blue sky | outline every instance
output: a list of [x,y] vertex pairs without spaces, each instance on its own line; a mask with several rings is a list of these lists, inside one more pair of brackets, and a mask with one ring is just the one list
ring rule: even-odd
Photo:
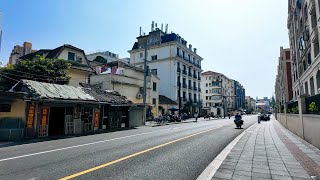
[[287,14],[287,0],[180,0],[164,0],[158,1],[148,0],[46,0],[0,0],[0,10],[3,14],[2,21],[3,36],[0,57],[0,61],[6,63],[14,45],[21,44],[25,41],[33,42],[33,49],[55,48],[63,44],[71,44],[80,48],[87,52],[98,50],[108,50],[118,54],[122,57],[129,57],[128,51],[132,46],[139,34],[140,25],[145,33],[149,32],[152,19],[159,24],[164,23],[169,23],[169,30],[177,33],[198,49],[198,54],[204,58],[202,64],[203,70],[211,70],[223,73],[229,77],[238,80],[246,88],[246,94],[255,97],[271,96],[274,91],[274,87],[280,46],[288,47],[288,35],[286,26]]

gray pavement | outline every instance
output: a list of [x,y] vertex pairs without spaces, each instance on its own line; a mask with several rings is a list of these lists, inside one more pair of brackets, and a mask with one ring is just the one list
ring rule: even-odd
[[319,149],[304,141],[284,128],[273,118],[271,121],[262,121],[261,124],[256,124],[244,134],[231,151],[221,165],[214,175],[213,179],[274,179],[278,180],[305,179],[320,179],[320,156]]
[[[194,122],[177,124],[173,124],[169,126],[149,127],[144,126],[136,129],[78,137],[57,140],[33,143],[0,148],[0,179],[12,179],[16,180],[25,179],[57,179],[81,172],[97,166],[116,161],[133,154],[142,153],[133,157],[117,162],[113,164],[76,177],[75,179],[182,179],[186,180],[196,179],[210,163],[221,151],[227,145],[237,136],[256,121],[256,116],[244,117],[245,122],[244,129],[236,129],[232,119],[225,119],[208,121],[199,119],[199,122]],[[144,153],[142,151],[156,147],[156,149]],[[173,142],[170,144],[165,144],[169,142]]]

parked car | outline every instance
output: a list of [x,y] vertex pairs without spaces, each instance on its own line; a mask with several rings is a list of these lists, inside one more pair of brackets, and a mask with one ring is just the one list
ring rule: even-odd
[[268,114],[261,114],[260,116],[260,120],[262,120],[266,121],[270,120],[270,115]]

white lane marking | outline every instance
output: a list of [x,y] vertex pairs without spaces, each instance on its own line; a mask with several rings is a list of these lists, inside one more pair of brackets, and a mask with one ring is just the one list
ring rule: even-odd
[[[0,162],[2,162],[10,160],[16,159],[33,156],[42,154],[54,152],[59,151],[76,148],[79,147],[88,146],[90,145],[102,143],[116,140],[128,138],[132,137],[139,136],[147,134],[156,133],[154,132],[158,132],[170,130],[174,129],[172,128],[168,128],[166,129],[165,129],[149,132],[137,134],[127,136],[111,139],[104,140],[90,143],[83,144],[62,148],[50,150],[34,153],[18,156],[2,159],[0,159]],[[178,129],[187,129],[185,128],[179,128],[175,127]],[[225,125],[224,123],[223,125]],[[184,127],[186,127],[185,125]],[[187,127],[189,127],[188,125]]]
[[0,162],[16,159],[26,157],[38,155],[47,153],[59,151],[64,150],[80,147],[96,144],[102,143],[106,142],[111,141],[122,139],[138,136],[139,136],[152,133],[164,131],[173,129],[171,128],[166,129],[160,130],[149,132],[137,134],[126,136],[121,137],[117,138],[109,139],[95,142],[83,144],[72,146],[67,147],[63,148],[56,149],[44,151],[36,153],[29,154],[13,157],[2,159],[0,159]]
[[232,142],[228,144],[216,158],[212,161],[200,175],[197,179],[198,180],[211,180],[218,169],[224,160],[230,152],[232,149],[240,139],[249,129],[253,127],[256,123],[255,123],[252,125],[235,138]]

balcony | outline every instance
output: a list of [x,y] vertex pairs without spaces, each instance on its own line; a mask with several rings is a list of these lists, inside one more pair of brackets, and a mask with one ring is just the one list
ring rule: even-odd
[[197,91],[197,87],[195,86],[194,85],[194,90]]
[[198,86],[198,91],[201,92],[201,88],[199,87]]
[[315,13],[315,0],[311,0],[308,5],[308,10],[309,14],[311,14]]
[[314,41],[318,39],[318,27],[317,26],[313,28],[311,33],[310,38],[311,42],[316,42]]
[[190,85],[189,84],[188,89],[192,90],[192,86]]
[[181,68],[179,66],[177,69],[178,74],[179,73],[181,72]]
[[197,79],[197,75],[195,73],[193,76],[194,79]]
[[183,88],[187,88],[187,84],[183,84]]
[[187,73],[187,71],[186,70],[182,70],[182,72],[185,76]]

